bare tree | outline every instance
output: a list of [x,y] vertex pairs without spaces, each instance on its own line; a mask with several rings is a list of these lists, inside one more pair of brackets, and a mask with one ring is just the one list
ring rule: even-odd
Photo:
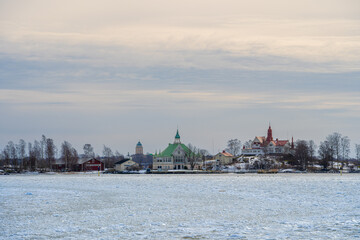
[[56,147],[53,140],[54,139],[48,138],[46,140],[45,152],[45,156],[47,161],[47,164],[48,168],[52,169],[52,166],[55,160],[55,157]]
[[10,165],[11,165],[16,168],[17,168],[17,157],[15,144],[11,141],[9,141],[5,148],[8,156],[9,161],[8,161]]
[[72,158],[72,147],[70,143],[66,141],[64,141],[61,146],[61,158],[64,160],[65,164],[65,170],[67,170],[72,169],[73,165]]
[[105,169],[105,166],[109,168],[112,167],[111,160],[111,159],[113,156],[112,150],[110,149],[111,148],[104,145],[103,151],[103,155],[105,158],[105,162],[104,167]]
[[39,162],[38,162],[41,158],[41,146],[39,142],[35,140],[34,143],[35,144],[28,143],[28,153],[29,159],[27,164],[27,168],[28,168],[32,171],[33,171],[37,170],[38,164],[39,166]]
[[85,144],[83,147],[85,158],[91,158],[95,156],[95,154],[93,150],[93,146],[92,148],[91,144]]
[[22,170],[24,166],[24,162],[26,153],[25,154],[26,150],[26,142],[22,139],[20,139],[18,144],[16,145],[17,155],[20,161],[20,169]]
[[190,144],[188,144],[188,147],[189,151],[185,151],[185,153],[187,160],[190,165],[191,170],[193,170],[196,164],[197,160],[197,156],[196,152],[198,151],[197,147],[193,146],[190,142]]
[[307,141],[303,140],[298,140],[296,143],[295,152],[295,156],[296,158],[299,162],[303,170],[305,170],[307,169],[308,161],[310,157],[309,152],[309,147]]
[[252,144],[252,140],[249,140],[244,143],[245,148],[250,149]]
[[237,156],[240,151],[241,147],[241,141],[237,139],[230,139],[227,144],[227,148],[226,150],[230,153],[235,156]]
[[75,168],[75,166],[78,162],[79,157],[78,156],[77,150],[75,148],[71,148],[70,164],[71,168],[74,172]]
[[334,151],[331,143],[327,141],[323,141],[325,142],[321,142],[319,148],[318,152],[320,157],[320,164],[324,166],[323,167],[325,170],[333,160],[334,158]]
[[10,152],[8,146],[5,146],[5,147],[2,152],[2,156],[4,163],[4,165],[10,165],[11,158],[10,157]]
[[359,162],[360,160],[360,144],[355,144],[355,148],[356,158]]
[[309,140],[308,142],[309,152],[310,161],[314,161],[315,155],[315,154],[317,147],[313,140]]
[[32,171],[36,170],[35,169],[36,156],[35,155],[33,150],[32,143],[29,142],[28,145],[28,161],[26,165],[26,168],[31,170]]
[[46,152],[46,139],[45,135],[42,135],[42,137],[40,141],[41,151],[41,159],[44,163]]
[[343,161],[347,160],[349,158],[350,150],[350,138],[349,140],[348,136],[343,136],[343,138],[342,136],[340,140],[340,144],[341,160]]
[[342,135],[340,133],[334,132],[334,133],[327,136],[326,140],[330,145],[333,151],[333,154],[334,160],[340,160],[341,139]]

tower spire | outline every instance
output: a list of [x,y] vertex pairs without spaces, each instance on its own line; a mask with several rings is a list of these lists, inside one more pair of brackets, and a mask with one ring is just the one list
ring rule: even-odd
[[178,129],[177,130],[175,138],[174,143],[182,143],[180,141],[180,137]]
[[272,131],[271,126],[269,121],[269,128],[268,129],[266,141],[268,142],[273,141]]

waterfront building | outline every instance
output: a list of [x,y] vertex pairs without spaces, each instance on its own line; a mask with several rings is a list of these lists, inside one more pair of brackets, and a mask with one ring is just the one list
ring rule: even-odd
[[91,158],[80,158],[74,163],[72,162],[70,163],[61,158],[56,160],[54,164],[52,164],[52,169],[56,171],[103,171],[105,167],[104,163],[105,162],[97,158]]
[[256,136],[249,146],[247,147],[244,146],[242,150],[242,154],[245,155],[268,155],[266,154],[275,155],[288,154],[292,154],[294,150],[294,148],[293,137],[291,144],[289,140],[280,140],[277,138],[274,140],[271,127],[270,124],[267,132],[267,136]]
[[185,144],[181,143],[179,132],[177,129],[174,141],[172,144],[170,142],[164,151],[157,153],[155,153],[153,163],[153,170],[176,170],[185,169],[200,168],[197,160],[198,160],[188,147]]
[[127,158],[128,159],[124,159],[115,163],[115,170],[118,171],[133,170],[134,170],[139,167],[139,164],[138,164],[131,159]]
[[230,164],[233,162],[234,156],[230,153],[229,153],[224,150],[221,152],[220,152],[214,156],[214,160],[218,160],[218,161],[221,165],[225,165]]

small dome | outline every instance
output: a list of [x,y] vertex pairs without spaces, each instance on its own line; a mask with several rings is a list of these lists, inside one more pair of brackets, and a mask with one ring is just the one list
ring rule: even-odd
[[175,138],[176,139],[180,139],[180,136],[178,130],[177,131]]
[[139,141],[136,146],[142,146],[141,142]]

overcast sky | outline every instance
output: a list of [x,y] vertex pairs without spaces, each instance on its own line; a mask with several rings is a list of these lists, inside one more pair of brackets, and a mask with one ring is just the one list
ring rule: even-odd
[[272,1],[248,0],[172,0],[146,0],[130,1],[110,0],[92,1],[74,0],[32,1],[20,0],[0,1],[0,151],[9,140],[16,142],[21,138],[27,141],[38,139],[44,134],[53,139],[58,146],[66,139],[82,153],[82,146],[86,143],[91,143],[100,155],[104,144],[124,154],[134,153],[137,140],[142,141],[145,153],[163,149],[173,140],[178,126],[182,141],[208,150],[212,153],[225,148],[228,139],[235,138],[245,141],[266,133],[270,121],[274,137],[281,139],[312,139],[319,143],[329,134],[336,131],[350,137],[352,146],[360,140],[360,0],[304,0],[300,1],[276,0]]

